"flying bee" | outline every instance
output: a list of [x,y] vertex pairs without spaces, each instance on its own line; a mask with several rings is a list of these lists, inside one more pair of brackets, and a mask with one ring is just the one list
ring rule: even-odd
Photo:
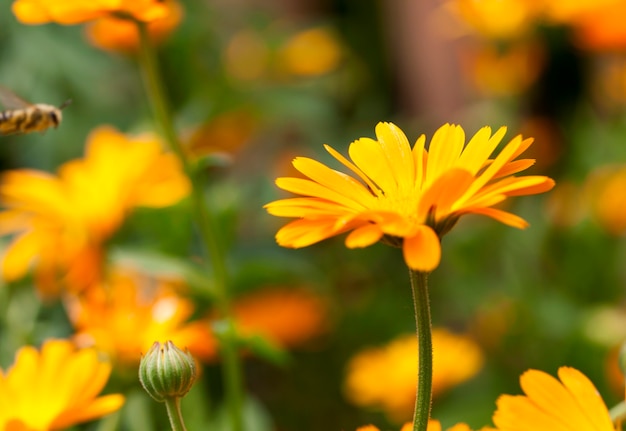
[[52,127],[56,128],[62,122],[62,115],[61,110],[72,102],[68,100],[58,107],[46,104],[32,104],[22,99],[6,88],[0,86],[0,101],[6,110],[0,112],[0,135],[22,134],[34,132],[43,132]]

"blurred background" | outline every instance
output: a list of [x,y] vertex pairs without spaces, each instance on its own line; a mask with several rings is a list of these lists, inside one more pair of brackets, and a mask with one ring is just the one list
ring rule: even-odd
[[[462,420],[475,428],[489,423],[499,393],[520,394],[518,377],[530,367],[554,374],[560,365],[575,366],[591,378],[610,406],[623,399],[623,379],[616,366],[616,350],[626,338],[626,54],[626,7],[621,1],[510,0],[390,1],[302,0],[178,0],[177,17],[155,32],[167,91],[181,139],[208,176],[206,198],[220,220],[222,242],[227,249],[233,295],[241,304],[241,318],[259,319],[255,306],[274,314],[261,338],[276,336],[275,343],[260,343],[244,356],[245,385],[250,397],[249,412],[259,430],[352,430],[369,422],[390,430],[411,418],[412,352],[389,343],[415,331],[408,275],[399,251],[381,244],[360,250],[347,250],[339,238],[296,251],[278,248],[273,236],[284,221],[267,215],[261,206],[284,195],[272,184],[276,177],[294,174],[290,161],[296,156],[310,156],[341,170],[321,146],[327,143],[345,155],[350,142],[362,136],[372,137],[378,121],[393,121],[413,141],[447,122],[461,124],[469,137],[483,126],[508,126],[506,142],[518,134],[534,137],[532,174],[551,175],[558,184],[550,194],[513,199],[509,208],[531,222],[527,230],[519,231],[484,218],[466,216],[444,240],[442,265],[429,277],[434,325],[460,337],[435,348],[435,360],[450,357],[443,375],[462,374],[456,381],[442,382],[433,402],[433,416],[448,426]],[[138,69],[132,38],[96,26],[22,25],[6,10],[0,16],[0,84],[34,103],[60,104],[71,97],[60,128],[41,134],[1,137],[0,169],[30,168],[54,172],[60,164],[82,156],[90,130],[107,123],[128,134],[155,130]],[[166,262],[191,260],[200,252],[185,202],[167,209],[134,211],[110,243],[114,253],[160,275]],[[63,303],[38,303],[29,278],[3,288],[0,364],[5,369],[20,345],[77,334]],[[219,429],[220,358],[207,352],[200,383],[183,403],[189,429],[206,429],[206,420]],[[159,408],[140,393],[132,366],[120,367],[112,384],[133,394],[124,410]],[[140,420],[122,411],[121,428],[132,430],[166,429],[150,414]],[[211,298],[192,289],[187,296],[195,305],[195,316],[211,311]]]

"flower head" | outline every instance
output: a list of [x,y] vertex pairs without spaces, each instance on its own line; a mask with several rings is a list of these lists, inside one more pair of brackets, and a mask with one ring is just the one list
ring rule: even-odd
[[93,345],[109,354],[116,360],[124,364],[136,364],[140,361],[142,353],[146,353],[155,341],[164,342],[171,339],[178,346],[188,349],[199,358],[207,360],[215,356],[217,352],[217,342],[210,332],[208,323],[203,321],[188,321],[194,311],[193,303],[175,292],[175,283],[157,280],[135,273],[118,270],[111,275],[109,282],[93,286],[78,297],[70,297],[67,303],[70,318],[76,330],[75,340],[78,344],[88,346]]
[[[127,19],[121,18],[114,15],[105,15],[89,23],[86,28],[87,39],[95,46],[105,50],[127,52],[136,52],[139,47],[139,36],[138,29],[135,23]],[[176,0],[169,0],[162,3],[167,7],[167,13],[163,16],[148,23],[147,30],[150,37],[154,42],[160,42],[167,38],[180,23],[183,16],[183,8]]]
[[68,25],[77,24],[110,15],[126,16],[135,19],[146,22],[165,17],[168,13],[168,9],[162,0],[65,0],[61,1],[39,0],[14,0],[12,7],[13,12],[19,21],[25,24],[43,24],[51,22]]
[[69,161],[60,167],[57,175],[31,170],[8,171],[0,179],[0,201],[5,210],[0,212],[0,234],[18,234],[6,251],[2,264],[2,277],[10,282],[24,276],[31,264],[36,266],[37,284],[43,294],[55,294],[60,290],[59,274],[66,288],[80,290],[99,279],[100,275],[104,244],[120,226],[131,209],[137,206],[158,208],[174,204],[188,194],[190,186],[176,158],[171,154],[163,152],[159,140],[153,136],[147,135],[130,138],[109,127],[103,127],[94,131],[88,139],[86,155],[83,159]]
[[511,196],[535,194],[545,192],[553,187],[555,181],[544,176],[513,176],[535,163],[530,159],[515,159],[532,144],[532,140],[517,136],[508,143],[496,157],[489,158],[507,131],[503,126],[493,136],[489,127],[481,128],[465,146],[465,133],[460,126],[445,124],[435,133],[427,151],[425,135],[420,136],[412,149],[403,132],[392,123],[379,123],[376,128],[377,140],[362,138],[353,142],[349,149],[351,162],[329,146],[325,146],[328,152],[357,176],[361,181],[308,158],[298,157],[293,162],[294,167],[308,178],[278,178],[275,183],[282,189],[303,196],[275,201],[265,206],[269,213],[278,216],[299,218],[280,229],[276,236],[277,242],[283,246],[296,248],[307,246],[336,235],[350,231],[345,243],[349,248],[364,247],[383,239],[402,246],[406,264],[414,270],[431,271],[439,265],[441,254],[440,237],[450,230],[461,216],[467,214],[483,214],[513,227],[526,228],[527,222],[515,215],[493,207]]
[[239,333],[245,336],[258,335],[281,347],[293,347],[325,331],[328,326],[328,313],[326,304],[319,296],[301,289],[275,288],[265,288],[238,298],[233,305],[233,312],[235,319],[235,324]]
[[525,394],[516,396],[502,395],[497,402],[497,410],[493,416],[493,421],[499,431],[553,431],[557,430],[570,431],[615,431],[607,408],[594,385],[586,376],[576,369],[569,367],[561,367],[558,371],[559,380],[539,370],[529,370],[520,377],[521,386]]
[[[417,342],[413,333],[396,339],[383,347],[367,349],[354,356],[348,364],[345,385],[346,396],[356,405],[381,408],[391,418],[396,421],[407,420],[413,413],[416,391],[415,379],[418,369]],[[453,334],[444,329],[433,329],[433,392],[435,396],[475,375],[481,368],[484,360],[482,352],[476,344],[469,338]]]
[[4,373],[0,374],[0,430],[15,430],[44,431],[68,428],[76,424],[95,419],[118,410],[124,402],[124,397],[118,394],[98,396],[106,384],[111,371],[111,365],[100,360],[97,352],[92,349],[77,350],[73,344],[66,340],[49,340],[43,344],[40,351],[30,346],[21,348],[17,354],[14,364]]

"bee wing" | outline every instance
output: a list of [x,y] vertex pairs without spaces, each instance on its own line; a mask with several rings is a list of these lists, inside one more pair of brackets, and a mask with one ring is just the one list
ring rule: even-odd
[[33,104],[22,99],[6,87],[0,86],[0,102],[4,107],[6,109],[20,109],[28,107]]

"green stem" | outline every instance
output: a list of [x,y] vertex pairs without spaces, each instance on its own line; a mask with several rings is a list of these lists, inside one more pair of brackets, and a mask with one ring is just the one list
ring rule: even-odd
[[181,397],[168,398],[165,399],[165,403],[168,415],[172,429],[172,431],[186,431],[183,419],[180,405],[181,405]]
[[429,273],[410,270],[410,276],[415,315],[418,344],[418,376],[415,407],[413,421],[413,431],[426,431],[430,415],[432,394],[432,348],[431,321],[427,279]]
[[163,87],[163,82],[160,75],[155,52],[151,43],[145,23],[135,20],[140,36],[140,49],[139,58],[147,93],[155,116],[171,149],[179,159],[186,174],[192,183],[191,202],[193,216],[198,226],[199,232],[214,271],[214,286],[218,308],[226,324],[226,328],[221,348],[224,364],[223,371],[226,390],[226,398],[231,418],[233,431],[239,431],[243,430],[242,421],[242,376],[240,360],[237,350],[235,329],[232,316],[230,300],[227,287],[228,279],[224,254],[216,234],[219,230],[204,203],[202,192],[203,188],[194,174],[192,167],[174,129],[168,104]]

